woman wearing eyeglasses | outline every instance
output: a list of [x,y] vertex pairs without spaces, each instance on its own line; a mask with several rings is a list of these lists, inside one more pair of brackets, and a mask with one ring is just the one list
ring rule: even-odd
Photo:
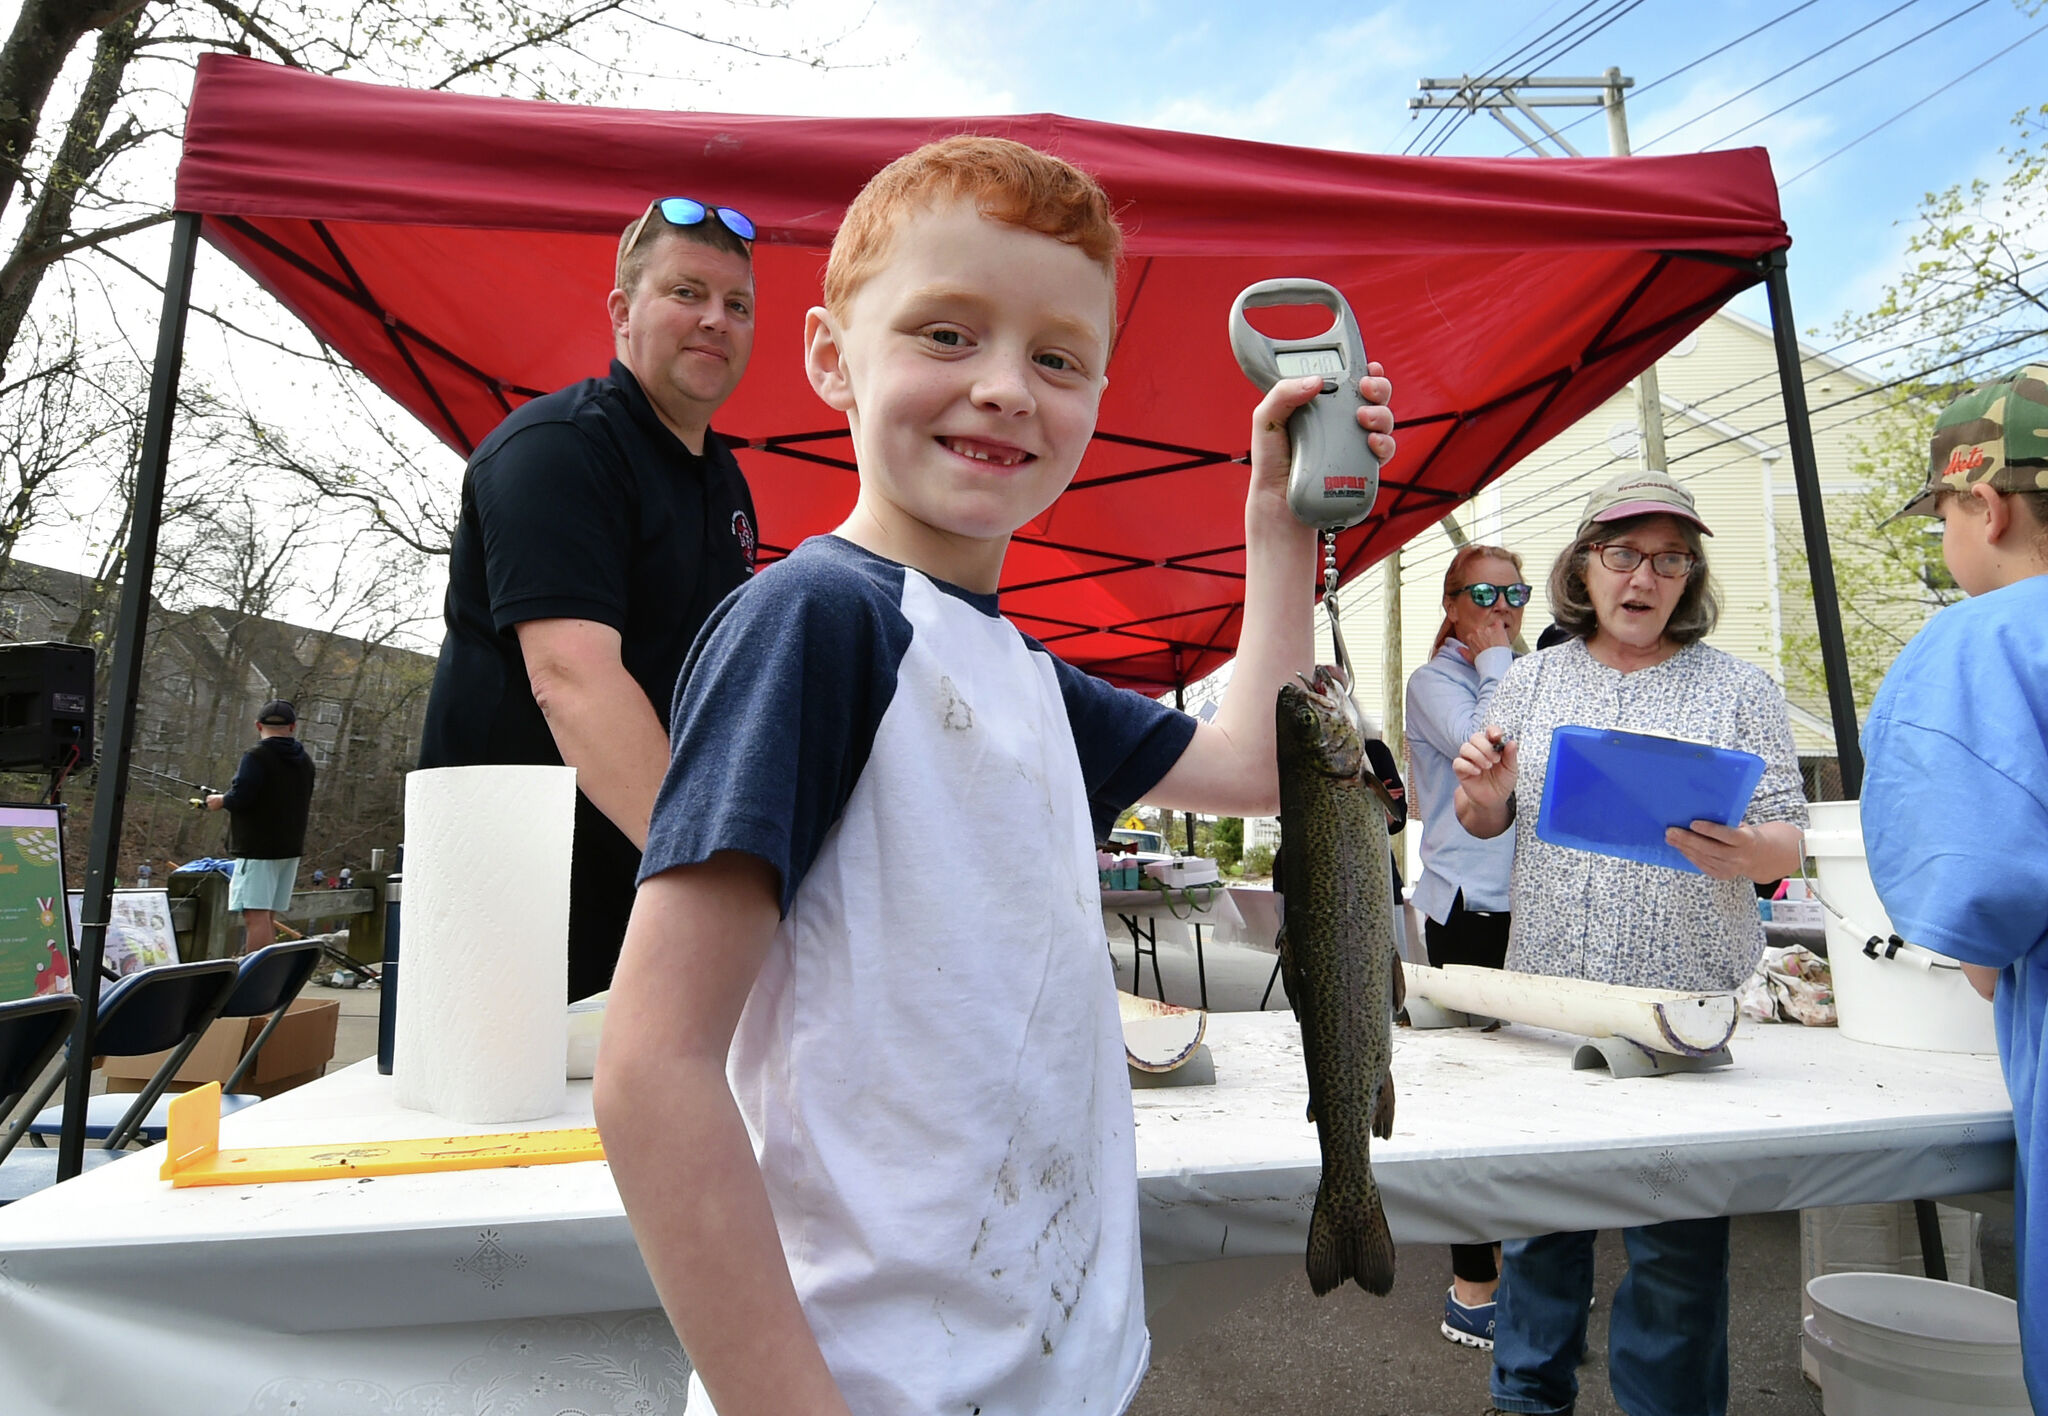
[[[1756,753],[1768,764],[1742,823],[1732,828],[1698,820],[1666,837],[1702,873],[1696,874],[1553,846],[1528,830],[1517,834],[1512,872],[1509,968],[1628,985],[1707,991],[1732,990],[1752,972],[1765,944],[1752,884],[1781,878],[1799,868],[1806,811],[1783,692],[1762,671],[1702,643],[1718,613],[1702,543],[1708,532],[1687,489],[1661,472],[1619,476],[1591,495],[1577,536],[1555,563],[1548,586],[1553,615],[1578,638],[1518,661],[1502,681],[1486,725],[1466,739],[1456,762],[1458,819],[1475,837],[1496,838],[1541,801],[1551,732],[1564,724],[1655,733]],[[1624,1230],[1630,1270],[1612,1299],[1608,1374],[1617,1406],[1635,1416],[1720,1416],[1727,1411],[1728,1221],[1675,1220]],[[1498,1413],[1562,1413],[1573,1409],[1593,1282],[1593,1233],[1569,1233],[1506,1242],[1497,1307],[1491,1398]]]
[[[1514,660],[1512,650],[1530,595],[1518,554],[1499,546],[1465,545],[1454,554],[1442,581],[1444,617],[1431,657],[1408,681],[1405,720],[1413,781],[1423,819],[1421,866],[1412,901],[1423,915],[1428,957],[1432,966],[1465,965],[1501,968],[1508,946],[1510,870],[1515,850],[1513,827],[1492,839],[1475,838],[1460,825],[1452,806],[1457,780],[1452,767],[1465,740],[1487,723],[1494,696]],[[1492,1347],[1498,1278],[1495,1245],[1452,1245],[1452,1278],[1439,1331],[1452,1342],[1483,1349]]]

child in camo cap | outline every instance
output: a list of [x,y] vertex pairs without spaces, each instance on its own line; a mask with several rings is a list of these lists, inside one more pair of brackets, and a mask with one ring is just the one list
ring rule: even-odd
[[2048,1411],[2048,1141],[2048,795],[2048,365],[2034,365],[1958,399],[1937,420],[1926,488],[1898,514],[1938,515],[1944,522],[1943,559],[1969,599],[1943,610],[1907,644],[1881,686],[1861,738],[1868,764],[1860,813],[1872,877],[1892,923],[1903,936],[1961,961],[1979,991],[1993,998],[2000,1054],[2014,1108],[2017,1156],[2015,1214],[2021,1331],[2026,1380],[2034,1409]]

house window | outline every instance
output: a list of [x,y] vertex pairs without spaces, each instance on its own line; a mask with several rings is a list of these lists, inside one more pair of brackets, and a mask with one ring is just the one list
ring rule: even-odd
[[1947,566],[1943,555],[1942,540],[1945,522],[1934,520],[1921,528],[1924,539],[1921,551],[1921,580],[1928,588],[1937,592],[1955,591],[1959,588]]
[[330,700],[318,700],[314,706],[313,721],[320,724],[337,725],[342,721],[342,709],[340,703]]

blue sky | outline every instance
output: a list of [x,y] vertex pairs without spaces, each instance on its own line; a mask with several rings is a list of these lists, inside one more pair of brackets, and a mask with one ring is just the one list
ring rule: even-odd
[[[604,46],[590,58],[612,69],[620,105],[717,111],[854,115],[960,115],[1048,111],[1093,119],[1366,152],[1400,153],[1425,133],[1407,107],[1419,77],[1489,73],[1554,26],[1601,26],[1573,43],[1545,42],[1536,73],[1595,76],[1612,64],[1637,81],[1627,106],[1634,145],[1655,154],[1759,143],[1772,152],[1790,230],[1792,291],[1800,325],[1826,347],[1842,314],[1870,308],[1901,268],[1907,229],[1923,196],[1974,177],[1999,178],[2015,112],[2048,96],[2048,0],[1399,0],[1381,4],[1283,6],[1182,0],[871,0],[863,10],[842,0],[634,0],[631,10],[652,22],[626,53]],[[225,340],[217,328],[197,320],[186,346],[194,376],[279,392],[271,401],[303,436],[387,455],[345,399],[278,366],[269,349]],[[201,259],[194,295],[288,342],[308,343],[296,321],[210,252]],[[1446,155],[1507,155],[1518,141],[1488,116],[1436,127]],[[23,553],[83,565],[93,521],[32,528]],[[664,24],[774,47],[827,48],[827,67],[761,58],[683,38]],[[460,461],[403,417],[384,423],[453,489]],[[1605,121],[1591,108],[1569,134],[1588,155],[1606,152]],[[125,249],[143,268],[161,268],[161,230],[129,238]],[[422,626],[438,640],[438,584],[421,589]],[[130,290],[88,294],[154,310],[156,295],[137,284]],[[1759,290],[1734,304],[1753,319],[1766,316]],[[2048,243],[2048,213],[2031,214],[2037,245]],[[318,606],[293,604],[292,613],[319,620]],[[1832,155],[1888,119],[1881,133]]]
[[[1756,144],[1770,149],[1791,234],[1793,295],[1801,327],[1831,326],[1842,312],[1869,307],[1901,263],[1905,228],[1924,194],[1976,176],[1998,177],[2016,110],[2044,99],[2048,14],[2037,0],[1640,0],[1578,43],[1543,45],[1541,74],[1595,76],[1612,64],[1637,81],[1627,113],[1634,146],[1657,154]],[[1617,0],[1444,0],[1336,7],[1228,3],[1077,0],[879,0],[835,54],[855,67],[822,73],[766,64],[694,92],[693,106],[824,113],[1056,112],[1110,121],[1368,152],[1399,153],[1423,132],[1406,107],[1420,77],[1486,73],[1556,24],[1583,27],[1617,9]],[[1507,129],[1482,113],[1459,124],[1440,150],[1451,155],[1507,155],[1519,145]],[[1592,109],[1568,135],[1588,156],[1606,153],[1605,121]],[[1673,77],[1665,77],[1774,19],[1771,28]],[[788,22],[814,24],[819,13],[798,0]],[[1838,156],[1830,155],[1890,118],[1890,125]],[[1736,307],[1762,318],[1760,292]],[[1817,53],[1745,97],[1742,91]]]

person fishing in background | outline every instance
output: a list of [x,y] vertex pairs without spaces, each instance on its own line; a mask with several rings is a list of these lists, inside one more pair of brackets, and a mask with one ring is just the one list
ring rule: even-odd
[[[1496,839],[1541,802],[1553,728],[1574,725],[1664,734],[1757,754],[1767,765],[1741,824],[1731,827],[1699,820],[1666,836],[1700,874],[1575,850],[1518,832],[1511,874],[1508,966],[1523,972],[1686,991],[1732,991],[1753,971],[1765,945],[1752,882],[1781,879],[1799,869],[1807,815],[1788,710],[1782,691],[1762,670],[1704,644],[1719,611],[1701,538],[1710,533],[1686,487],[1660,471],[1623,473],[1591,494],[1576,537],[1556,561],[1546,586],[1553,614],[1577,638],[1518,660],[1501,681],[1484,725],[1463,743],[1454,765],[1458,822],[1475,838]],[[1632,1416],[1724,1416],[1728,1408],[1729,1221],[1724,1216],[1625,1228],[1630,1268],[1612,1299],[1608,1376],[1616,1404]],[[1491,1412],[1554,1416],[1574,1410],[1593,1287],[1595,1234],[1578,1231],[1506,1241],[1497,1301]]]
[[[1408,680],[1406,718],[1411,767],[1422,814],[1421,871],[1412,900],[1422,915],[1430,966],[1467,965],[1498,969],[1505,963],[1510,921],[1510,872],[1516,848],[1513,826],[1489,840],[1475,837],[1462,828],[1452,807],[1457,781],[1452,765],[1466,739],[1486,724],[1493,700],[1514,659],[1513,647],[1531,592],[1518,555],[1502,547],[1468,544],[1454,553],[1443,579],[1444,618],[1430,659]],[[1498,1282],[1497,1246],[1490,1244],[1451,1245],[1452,1279],[1439,1329],[1450,1342],[1492,1350]]]
[[2038,1179],[2048,1050],[2048,818],[2048,366],[2037,365],[1961,397],[1937,418],[1926,487],[1898,514],[1940,517],[1943,560],[1969,599],[1944,609],[1905,646],[1879,688],[1862,736],[1867,766],[1860,815],[1872,882],[1895,929],[1914,942],[1957,959],[1978,989],[1994,1003],[1999,1052],[2013,1106],[2017,1154],[2014,1213],[2021,1347],[2027,1387],[2036,1410],[2048,1409],[2048,1271],[2037,1236],[2048,1212]]
[[254,952],[276,942],[276,917],[288,910],[303,849],[316,772],[312,760],[296,738],[296,711],[290,701],[274,700],[260,708],[256,721],[258,743],[243,755],[228,791],[203,797],[205,809],[229,812],[231,846],[235,859],[228,908],[243,915],[245,930],[244,952]]

